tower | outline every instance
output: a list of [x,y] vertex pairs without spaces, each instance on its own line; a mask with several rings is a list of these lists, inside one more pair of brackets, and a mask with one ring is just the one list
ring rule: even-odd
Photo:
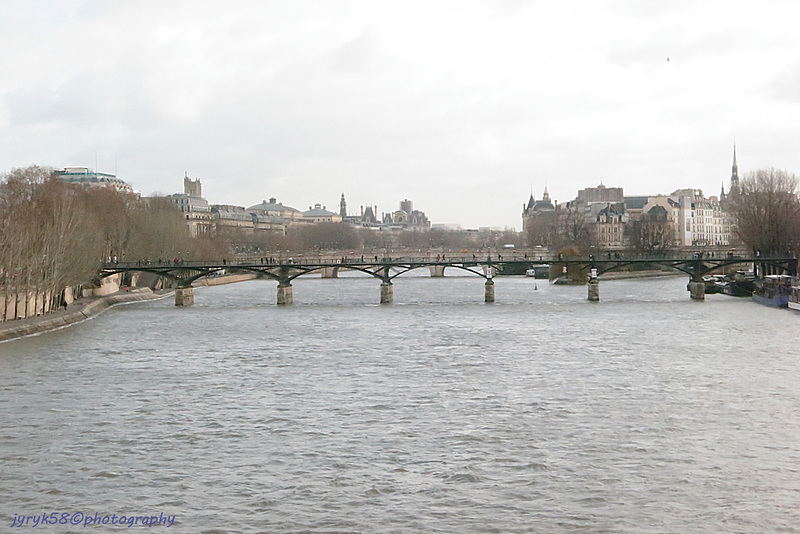
[[345,197],[344,193],[342,193],[340,203],[340,216],[344,218],[345,217],[347,216],[346,204]]
[[184,194],[193,197],[202,198],[202,193],[200,179],[193,180],[188,177],[188,173],[185,173],[184,180]]
[[736,157],[736,148],[734,142],[733,149],[733,162],[732,167],[731,182],[729,191],[733,192],[733,190],[738,188],[739,183],[738,168]]

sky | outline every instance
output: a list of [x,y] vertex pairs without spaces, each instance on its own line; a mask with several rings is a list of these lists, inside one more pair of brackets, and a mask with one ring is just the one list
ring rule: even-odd
[[261,0],[247,1],[169,0],[0,0],[0,173],[34,164],[56,167],[83,166],[117,174],[144,195],[182,192],[183,174],[200,179],[208,202],[249,206],[271,197],[303,211],[316,202],[336,211],[343,192],[351,214],[362,205],[378,205],[378,212],[395,211],[406,197],[434,223],[521,229],[521,209],[532,193],[540,199],[545,186],[558,202],[574,199],[579,189],[596,186],[623,187],[626,195],[653,195],[691,186],[715,195],[729,182],[735,142],[740,175],[765,166],[800,174],[800,3],[795,0],[674,0],[667,2],[628,0],[402,0]]

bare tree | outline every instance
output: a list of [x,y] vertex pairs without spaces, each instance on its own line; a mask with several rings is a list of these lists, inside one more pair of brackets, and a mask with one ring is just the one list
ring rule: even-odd
[[126,261],[153,260],[162,259],[166,260],[191,258],[193,250],[189,229],[183,220],[180,212],[169,198],[163,197],[152,197],[135,205],[130,209],[131,235],[125,254]]
[[321,249],[346,249],[357,248],[359,244],[358,236],[354,228],[350,224],[339,222],[322,222],[320,223],[310,224],[299,227],[294,230],[300,241],[302,248],[306,250]]
[[557,243],[559,236],[559,217],[555,211],[541,213],[534,217],[531,217],[528,222],[525,234],[525,240],[529,246],[552,246]]
[[586,216],[584,213],[574,208],[565,208],[559,215],[559,223],[558,232],[552,244],[560,251],[564,249],[572,248],[576,249],[581,253],[585,254],[592,250],[596,245],[594,237],[587,223]]
[[763,255],[783,255],[797,250],[800,233],[798,226],[800,218],[800,199],[798,199],[798,178],[786,171],[771,168],[757,170],[748,174],[740,180],[738,188],[733,189],[729,197],[729,208],[735,219],[737,236],[756,253]]
[[673,223],[669,220],[666,210],[660,206],[656,206],[647,213],[643,214],[640,219],[628,222],[625,228],[625,236],[628,242],[628,247],[634,251],[650,255],[658,255],[663,254],[674,247],[675,241],[675,231]]

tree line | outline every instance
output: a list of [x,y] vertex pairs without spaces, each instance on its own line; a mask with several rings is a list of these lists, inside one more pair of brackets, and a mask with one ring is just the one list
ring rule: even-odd
[[18,293],[44,295],[55,302],[63,289],[89,283],[95,275],[101,262],[116,259],[129,260],[158,257],[170,258],[190,254],[187,249],[188,229],[170,200],[165,198],[141,199],[135,195],[101,187],[87,188],[64,182],[54,175],[53,169],[39,166],[13,169],[1,177],[0,184],[0,291],[6,300]]
[[729,194],[729,208],[736,221],[736,233],[741,242],[748,246],[755,255],[770,256],[796,255],[800,250],[800,197],[798,197],[798,180],[796,176],[785,171],[768,167],[747,174]]
[[476,231],[434,229],[423,231],[390,231],[354,226],[346,222],[322,222],[311,224],[299,224],[289,227],[285,235],[275,232],[257,231],[235,228],[219,228],[215,235],[218,245],[234,253],[275,253],[285,251],[353,250],[363,249],[445,249],[449,250],[499,248],[509,244],[520,247],[522,243],[520,233],[513,231]]

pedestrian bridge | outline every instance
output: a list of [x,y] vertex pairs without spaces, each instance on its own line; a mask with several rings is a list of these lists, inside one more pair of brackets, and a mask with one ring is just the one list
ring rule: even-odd
[[258,277],[277,280],[277,305],[287,305],[293,302],[292,281],[301,276],[319,274],[324,278],[335,278],[341,270],[359,271],[380,280],[380,302],[386,304],[393,302],[393,279],[415,269],[428,269],[433,277],[443,277],[446,269],[464,271],[485,279],[484,302],[495,302],[494,277],[499,274],[520,273],[537,265],[551,265],[551,278],[570,277],[578,283],[588,283],[588,300],[599,300],[599,280],[603,274],[624,268],[654,266],[667,267],[686,273],[690,278],[689,286],[691,299],[703,300],[705,288],[702,278],[715,270],[733,265],[752,264],[758,273],[783,272],[797,276],[797,259],[786,257],[741,256],[732,254],[709,255],[701,253],[669,256],[647,257],[607,253],[602,255],[576,256],[551,255],[534,258],[497,254],[480,257],[474,254],[470,255],[409,256],[360,258],[323,256],[290,258],[269,256],[219,261],[161,261],[115,262],[102,265],[97,276],[101,278],[120,273],[151,273],[169,280],[177,287],[175,301],[179,307],[193,304],[193,283],[203,278],[224,273],[255,273]]

